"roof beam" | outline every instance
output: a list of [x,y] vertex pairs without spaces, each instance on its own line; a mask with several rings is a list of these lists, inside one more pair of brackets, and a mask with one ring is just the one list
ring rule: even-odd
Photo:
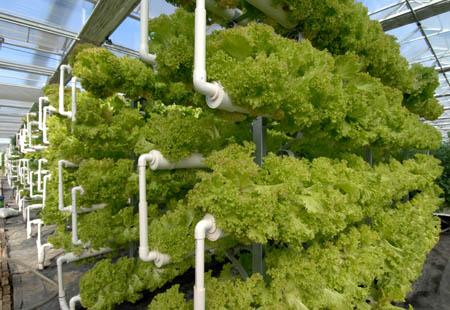
[[436,70],[440,73],[445,73],[450,71],[450,66],[445,66],[441,68],[439,68]]
[[[420,21],[421,20],[417,14],[416,10],[411,5],[409,0],[405,0],[408,8],[409,8],[410,12],[416,23],[418,28],[420,31],[429,49],[435,58],[436,60],[437,65],[440,70],[444,70],[442,65],[439,57],[438,57],[434,48],[427,36],[427,35],[424,30]],[[450,86],[450,82],[444,71],[443,75],[448,85]],[[450,10],[450,0],[443,0],[438,2],[444,2],[448,3],[449,7],[448,10]]]
[[54,70],[50,68],[41,66],[26,64],[10,61],[4,59],[0,59],[0,68],[3,69],[11,70],[21,72],[25,72],[33,74],[50,76],[53,74]]
[[[417,17],[419,21],[444,13],[450,11],[450,0],[441,0],[437,1],[417,7],[414,10]],[[382,26],[384,31],[388,31],[409,24],[416,22],[414,14],[411,11],[407,10],[391,16],[384,19],[379,20]]]
[[[60,64],[67,64],[69,56],[77,45],[85,43],[90,43],[100,47],[104,43],[113,32],[141,1],[139,0],[99,0],[89,18],[78,35],[79,40],[74,42]],[[50,79],[48,83],[58,83],[59,79],[59,70],[56,70]],[[71,78],[70,74],[65,75],[66,81],[66,84]]]

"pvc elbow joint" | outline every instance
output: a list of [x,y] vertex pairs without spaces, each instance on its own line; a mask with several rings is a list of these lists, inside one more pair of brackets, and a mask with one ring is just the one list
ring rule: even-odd
[[197,224],[195,228],[195,239],[198,240],[202,240],[206,238],[207,238],[211,241],[215,241],[222,237],[224,235],[221,230],[216,227],[216,225],[214,217],[210,214],[206,214],[204,218],[199,222]]
[[77,187],[73,187],[72,190],[72,195],[76,195],[76,192],[79,191],[80,195],[83,195],[84,193],[84,191],[82,187],[80,186],[75,186]]
[[155,264],[155,266],[159,268],[170,263],[170,256],[166,254],[158,252],[159,251],[149,251],[148,247],[139,247],[139,256],[142,261],[149,262],[153,261]]
[[147,162],[149,162],[151,161],[153,157],[150,153],[146,153],[139,156],[138,163],[138,167],[145,167],[147,166]]

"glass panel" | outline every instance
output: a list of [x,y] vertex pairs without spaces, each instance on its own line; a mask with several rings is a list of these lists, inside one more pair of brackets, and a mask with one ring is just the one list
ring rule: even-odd
[[27,41],[28,33],[28,28],[26,27],[10,23],[4,21],[0,21],[0,32],[3,37],[7,39],[11,39],[20,41],[25,42]]
[[48,47],[46,48],[52,48],[55,50],[64,50],[67,46],[67,38],[53,34],[48,33],[33,29],[32,30],[31,28],[28,42],[36,45]]
[[92,12],[94,5],[88,1],[82,0],[15,0],[13,1],[3,1],[0,11],[23,18],[55,26],[78,33],[81,29],[84,20],[86,20]]
[[13,70],[0,69],[0,83],[26,85],[38,87],[43,87],[45,84],[48,78],[45,76],[38,75],[21,72],[11,71]]

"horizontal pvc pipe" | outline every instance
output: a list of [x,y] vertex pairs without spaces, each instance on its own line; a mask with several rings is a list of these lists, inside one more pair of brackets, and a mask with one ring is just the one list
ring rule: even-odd
[[289,20],[289,16],[287,11],[283,10],[283,8],[274,6],[272,0],[247,0],[248,4],[249,3],[261,11],[266,15],[271,18],[284,27],[288,29],[295,28],[296,24],[291,23]]
[[141,60],[147,63],[154,65],[156,62],[156,55],[149,53],[148,41],[149,35],[148,31],[149,15],[149,0],[141,0],[140,17],[140,41],[139,56]]
[[208,214],[199,222],[198,222],[195,228],[195,274],[194,297],[194,310],[205,310],[205,297],[204,274],[204,265],[205,261],[204,257],[205,245],[205,239],[207,236],[209,240],[214,241],[218,239],[223,236],[222,232],[216,227],[215,220],[213,216]]
[[175,163],[170,163],[162,154],[162,153],[157,150],[152,150],[149,154],[150,156],[149,163],[151,170],[170,170],[174,169],[193,168],[205,168],[205,165],[203,163],[204,158],[201,154],[197,153],[193,153],[187,158],[179,162]]
[[58,257],[57,261],[58,283],[58,293],[60,309],[63,310],[70,310],[66,300],[64,284],[63,279],[63,271],[62,267],[64,263],[69,263],[96,256],[107,253],[113,250],[108,248],[103,248],[97,251],[91,250],[87,250],[78,256],[71,252]]
[[66,70],[69,74],[72,70],[70,66],[71,65],[61,65],[60,68],[60,76],[59,95],[59,106],[58,113],[63,116],[69,117],[70,119],[71,115],[71,111],[65,111],[64,108],[64,92],[65,84],[64,73]]
[[[238,19],[243,14],[241,10],[236,8],[233,9],[219,8],[214,0],[206,0],[205,5],[206,9],[214,14],[223,18],[226,20],[230,21],[234,21]],[[248,24],[248,19],[245,19],[241,21],[237,24],[244,25]]]
[[63,166],[68,167],[78,167],[78,165],[68,161],[64,160],[59,160],[58,163],[58,209],[63,212],[70,212],[71,208],[71,206],[65,207],[64,204],[64,195],[63,174]]

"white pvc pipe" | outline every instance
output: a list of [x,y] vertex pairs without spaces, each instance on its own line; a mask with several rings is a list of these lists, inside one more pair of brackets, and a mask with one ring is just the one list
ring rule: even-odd
[[42,195],[40,194],[33,194],[33,186],[34,188],[33,176],[35,173],[35,172],[30,170],[29,178],[30,178],[29,188],[30,194],[30,198],[34,199],[35,198],[42,199]]
[[65,116],[71,118],[72,116],[70,111],[65,111],[64,108],[64,88],[65,86],[64,73],[66,70],[69,74],[72,70],[70,66],[71,65],[61,65],[60,68],[60,76],[59,95],[59,108],[58,113],[63,116]]
[[141,0],[140,17],[140,41],[139,56],[141,60],[145,62],[150,64],[155,65],[156,61],[156,55],[149,53],[148,40],[149,35],[148,31],[149,13],[149,0]]
[[71,115],[71,119],[73,123],[76,119],[76,112],[77,108],[76,103],[76,89],[77,77],[73,76],[71,80],[72,84],[72,103],[71,110],[72,108]]
[[26,116],[26,122],[28,137],[28,145],[32,146],[32,139],[31,135],[32,136],[30,120],[29,115],[30,117],[30,113],[27,113]]
[[170,170],[174,169],[193,168],[205,168],[205,165],[203,163],[204,158],[201,154],[197,153],[193,153],[187,158],[179,162],[175,163],[170,163],[162,154],[162,153],[157,150],[152,150],[149,154],[150,156],[148,161],[151,169],[154,170]]
[[287,11],[280,7],[274,7],[272,1],[273,0],[247,0],[248,4],[249,3],[261,11],[266,15],[271,18],[284,27],[288,29],[290,29],[295,28],[296,24],[291,23],[289,20],[289,16]]
[[206,17],[205,0],[196,0],[195,19],[195,42],[193,83],[196,90],[200,93],[206,96],[206,100],[207,104],[210,108],[223,110],[231,112],[249,113],[246,109],[239,107],[233,106],[230,98],[223,88],[218,82],[212,83],[207,82],[206,65]]
[[198,154],[192,155],[188,158],[178,163],[169,163],[162,155],[159,151],[154,150],[146,154],[141,155],[138,160],[139,178],[139,231],[140,237],[139,256],[142,261],[155,261],[156,266],[160,267],[170,262],[170,257],[166,254],[155,251],[150,251],[148,241],[148,208],[146,192],[146,171],[147,161],[153,170],[167,170],[179,168],[204,168],[203,159],[202,155]]
[[47,174],[49,175],[45,175],[43,179],[43,192],[42,205],[42,209],[44,209],[46,204],[47,192],[47,183],[50,178],[51,178],[51,174]]
[[43,130],[42,123],[42,115],[43,103],[49,101],[48,97],[39,97],[39,107],[38,105],[39,113],[38,121],[39,123],[38,127],[41,131]]
[[47,131],[47,117],[48,111],[55,112],[56,112],[56,110],[55,108],[51,106],[48,106],[43,108],[44,113],[43,118],[43,140],[44,144],[50,144],[49,140],[48,142]]
[[58,257],[57,261],[58,281],[58,292],[60,308],[62,310],[70,310],[66,300],[65,295],[65,291],[63,279],[63,271],[62,267],[64,263],[69,263],[96,256],[107,253],[113,251],[108,248],[103,248],[97,251],[93,251],[87,250],[78,256],[71,252]]
[[[241,10],[236,8],[233,9],[219,8],[214,0],[206,0],[205,5],[207,10],[213,13],[218,16],[222,17],[226,20],[234,21],[236,20],[243,14]],[[245,19],[241,21],[237,24],[244,25],[248,24],[249,20]]]
[[58,163],[58,209],[63,212],[70,212],[72,207],[72,206],[65,207],[64,204],[64,195],[63,174],[63,166],[68,167],[78,167],[78,165],[68,161],[64,160],[59,160]]
[[38,160],[38,171],[37,173],[38,177],[37,186],[37,190],[38,192],[42,192],[42,175],[48,172],[47,170],[43,170],[42,167],[43,162],[44,164],[48,162],[46,159],[42,158]]
[[205,310],[205,297],[204,274],[204,265],[205,261],[204,257],[205,245],[205,240],[206,236],[210,241],[215,241],[224,235],[216,226],[214,217],[208,214],[199,222],[198,222],[195,228],[195,242],[196,246],[195,253],[195,274],[194,297],[194,310]]
[[33,205],[29,205],[22,209],[22,213],[24,221],[26,221],[27,230],[31,228],[27,227],[29,226],[30,215],[30,211],[33,210],[38,209],[42,209],[42,204],[31,204]]
[[42,220],[40,219],[39,219],[31,221],[33,226],[33,224],[34,224],[38,226],[38,230],[36,243],[37,247],[38,255],[38,269],[42,270],[43,268],[44,270],[45,256],[45,249],[48,248],[53,248],[53,244],[49,243],[42,244],[42,238],[41,240],[42,230],[42,225],[44,224]]
[[76,302],[81,303],[81,296],[79,295],[75,295],[77,296],[72,297],[69,302],[70,310],[75,310],[76,308]]
[[82,241],[78,239],[77,220],[77,215],[79,214],[86,213],[98,210],[100,210],[106,207],[107,205],[106,203],[96,204],[97,205],[92,205],[91,208],[82,208],[79,210],[77,210],[76,193],[79,192],[81,196],[82,195],[84,194],[84,190],[81,186],[77,186],[72,188],[72,203],[71,207],[72,223],[72,243],[75,245],[82,245]]
[[72,218],[72,243],[75,245],[80,245],[82,244],[81,240],[78,239],[77,226],[77,218],[76,199],[76,192],[79,190],[80,194],[84,194],[84,192],[81,186],[77,186],[72,188],[72,206],[71,210]]

